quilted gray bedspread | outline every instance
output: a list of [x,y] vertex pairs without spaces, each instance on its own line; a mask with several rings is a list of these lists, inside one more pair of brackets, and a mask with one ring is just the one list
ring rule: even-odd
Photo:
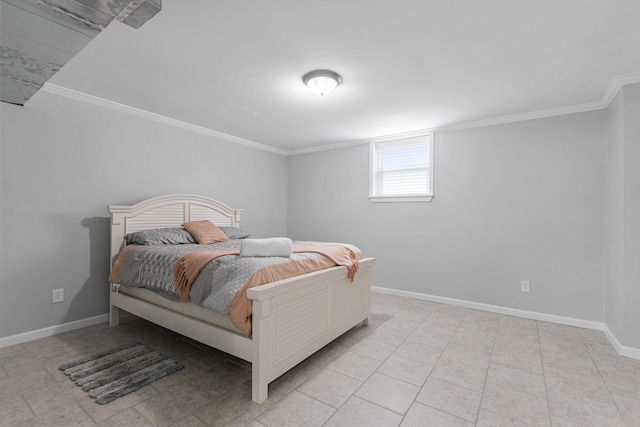
[[[229,240],[213,244],[149,245],[132,247],[127,253],[119,275],[119,284],[144,288],[148,289],[174,301],[180,300],[176,287],[172,269],[175,263],[188,253],[198,251],[240,249],[241,240]],[[300,259],[320,258],[324,255],[313,253],[293,253],[290,258],[278,257],[241,257],[237,255],[228,255],[217,258],[207,265],[193,284],[190,293],[191,302],[224,314],[229,314],[231,305],[236,294],[256,271],[268,266]],[[317,243],[305,242],[305,244],[323,244]],[[347,245],[356,250],[353,246]]]

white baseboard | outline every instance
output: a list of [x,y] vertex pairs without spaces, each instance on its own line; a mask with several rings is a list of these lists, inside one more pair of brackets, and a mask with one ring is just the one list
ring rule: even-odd
[[[605,323],[523,310],[474,302],[413,292],[376,286],[372,286],[372,290],[376,292],[457,306],[524,318],[603,331],[616,351],[623,356],[640,360],[640,349],[622,345]],[[109,314],[96,316],[11,336],[0,338],[0,348],[6,347],[94,325],[109,321]]]
[[616,337],[605,324],[603,330],[603,331],[615,349],[619,354],[623,356],[640,360],[640,349],[632,347],[625,346],[620,343]]
[[619,355],[636,359],[640,359],[640,349],[621,345],[615,336],[603,322],[599,322],[555,315],[486,304],[469,301],[399,290],[376,286],[372,286],[372,291],[433,302],[446,304],[518,317],[589,329],[603,331]]
[[55,335],[90,326],[106,322],[110,319],[108,314],[101,315],[53,326],[19,334],[6,337],[0,338],[0,348],[6,347],[42,338]]

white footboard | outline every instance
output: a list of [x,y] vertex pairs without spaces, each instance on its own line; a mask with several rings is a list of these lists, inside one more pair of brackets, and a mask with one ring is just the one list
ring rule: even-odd
[[253,334],[252,399],[259,403],[267,398],[269,383],[360,322],[368,323],[371,310],[370,294],[371,272],[375,260],[370,258],[361,261],[359,270],[354,281],[350,283],[346,275],[346,267],[337,267],[308,274],[301,278],[294,278],[248,290],[248,297],[253,300],[252,330]]

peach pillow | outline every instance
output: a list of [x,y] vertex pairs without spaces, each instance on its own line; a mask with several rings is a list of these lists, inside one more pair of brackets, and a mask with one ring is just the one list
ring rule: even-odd
[[192,234],[199,244],[207,244],[225,241],[229,239],[227,235],[218,227],[209,220],[203,220],[201,221],[196,221],[186,222],[182,224],[182,227]]

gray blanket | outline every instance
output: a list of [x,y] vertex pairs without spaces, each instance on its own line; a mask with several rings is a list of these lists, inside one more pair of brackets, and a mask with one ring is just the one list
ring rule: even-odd
[[[172,270],[175,263],[188,253],[198,251],[240,249],[241,240],[229,240],[224,242],[207,245],[196,244],[135,246],[131,248],[126,255],[118,280],[121,285],[145,288],[174,301],[180,301],[175,285],[175,281]],[[192,287],[190,293],[191,302],[224,314],[228,314],[235,295],[256,271],[268,266],[300,259],[318,259],[324,256],[314,253],[293,253],[290,258],[282,257],[242,257],[235,255],[222,256],[209,263],[199,275]]]

